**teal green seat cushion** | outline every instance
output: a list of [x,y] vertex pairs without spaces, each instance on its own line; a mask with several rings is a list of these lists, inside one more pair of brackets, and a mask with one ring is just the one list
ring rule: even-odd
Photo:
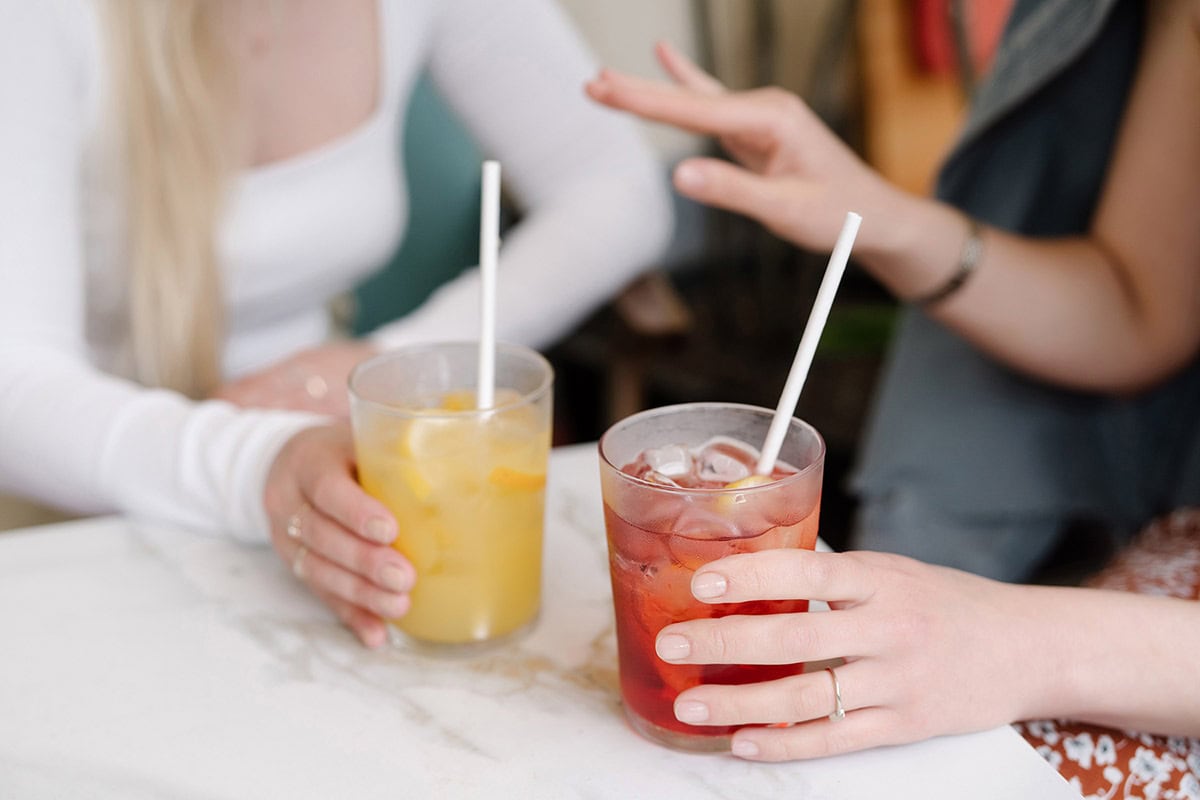
[[408,183],[409,217],[403,241],[387,266],[355,288],[352,329],[355,334],[364,334],[419,307],[438,287],[478,262],[481,153],[469,133],[441,99],[427,76],[417,82],[406,114],[402,139],[402,156]]

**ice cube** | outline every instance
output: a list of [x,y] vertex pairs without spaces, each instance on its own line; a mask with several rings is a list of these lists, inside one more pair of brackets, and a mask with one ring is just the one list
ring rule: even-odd
[[[644,532],[647,542],[661,547],[659,534],[672,532],[676,521],[687,505],[684,498],[670,496],[670,493],[663,492],[649,493],[643,488],[640,492],[636,492],[626,509],[626,519]],[[647,553],[642,560],[650,560],[655,557],[665,558],[667,554],[662,549],[658,549],[653,557]],[[664,481],[669,479],[659,478]]]
[[715,437],[699,447],[695,457],[699,465],[698,476],[700,480],[724,485],[745,479],[753,473],[758,456],[751,446],[727,437]]
[[688,474],[692,471],[693,463],[691,454],[687,446],[680,444],[673,444],[645,451],[642,458],[652,471],[668,478],[673,478]]
[[650,483],[678,488],[680,485],[670,477],[662,473],[653,470],[649,470],[642,475],[642,479]]
[[694,540],[713,540],[735,538],[740,537],[740,532],[735,523],[726,516],[714,513],[709,510],[689,507],[675,520],[672,531],[676,536]]

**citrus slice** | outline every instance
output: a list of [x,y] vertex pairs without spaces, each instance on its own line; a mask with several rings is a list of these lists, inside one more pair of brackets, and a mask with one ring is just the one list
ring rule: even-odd
[[480,426],[469,420],[430,415],[413,418],[408,422],[400,442],[401,455],[421,461],[426,459],[442,457],[471,448],[478,439]]
[[450,392],[443,395],[439,406],[440,410],[453,411],[463,411],[474,410],[476,407],[476,395],[473,391],[463,390]]
[[538,491],[544,488],[547,476],[543,473],[533,473],[520,471],[507,466],[498,466],[491,471],[488,477],[489,483],[508,490],[523,492],[531,492]]
[[[723,489],[730,490],[747,489],[772,483],[773,479],[769,476],[756,474],[752,474],[744,478],[726,484]],[[737,507],[746,502],[746,496],[739,494],[719,496],[717,506],[722,513],[733,513]]]
[[728,484],[722,488],[729,489],[743,489],[772,483],[773,479],[769,476],[756,474],[753,474],[746,477]]

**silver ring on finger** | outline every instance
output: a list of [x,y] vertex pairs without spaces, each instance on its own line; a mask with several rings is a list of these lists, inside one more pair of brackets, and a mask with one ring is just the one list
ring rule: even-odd
[[833,667],[826,667],[825,671],[829,673],[833,684],[834,696],[834,710],[828,715],[828,719],[832,721],[842,721],[845,717],[845,711],[839,681]]
[[306,566],[306,561],[309,553],[309,549],[306,545],[301,544],[294,555],[291,562],[291,569],[294,576],[299,580],[304,581],[307,575]]
[[286,534],[291,540],[300,541],[302,534],[303,514],[311,508],[307,502],[303,502],[299,508],[287,519],[286,526]]

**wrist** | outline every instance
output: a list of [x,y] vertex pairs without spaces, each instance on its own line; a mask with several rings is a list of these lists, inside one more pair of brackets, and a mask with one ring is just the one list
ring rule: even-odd
[[945,203],[914,196],[889,187],[868,223],[864,221],[864,233],[871,232],[862,245],[856,248],[856,258],[899,299],[929,296],[959,273],[964,253],[964,238],[968,232],[963,213]]
[[1072,606],[1070,596],[1079,590],[1064,588],[1005,584],[1010,625],[1005,639],[1012,644],[1011,669],[1021,677],[1015,684],[1016,688],[1012,708],[1013,720],[1071,717],[1079,707],[1077,694],[1081,686],[1076,632],[1078,627],[1063,610]]
[[1009,627],[1002,633],[1010,672],[1016,676],[1010,710],[1014,719],[1069,719],[1113,727],[1189,736],[1200,736],[1200,694],[1195,687],[1193,666],[1200,658],[1200,609],[1193,600],[1087,588],[1006,585]]
[[923,293],[907,298],[907,302],[918,307],[928,308],[939,304],[948,299],[960,290],[973,275],[983,255],[984,248],[982,234],[982,227],[978,221],[971,217],[964,215],[965,229],[964,239],[954,271],[945,280]]

